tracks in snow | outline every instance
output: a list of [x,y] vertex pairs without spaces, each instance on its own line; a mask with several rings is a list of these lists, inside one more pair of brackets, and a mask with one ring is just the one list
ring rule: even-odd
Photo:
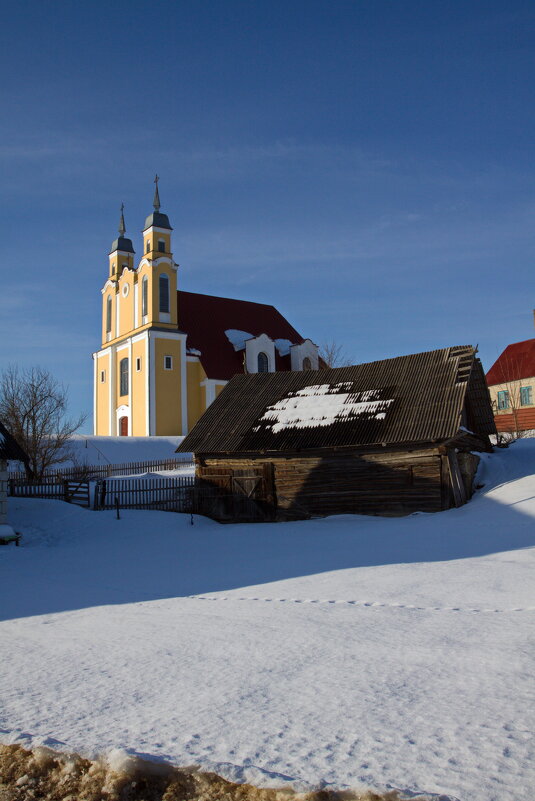
[[535,607],[521,607],[505,609],[494,608],[458,607],[422,606],[418,605],[398,603],[387,603],[375,601],[332,599],[309,599],[260,597],[256,596],[215,596],[193,595],[187,597],[194,600],[217,602],[226,601],[250,601],[270,603],[305,604],[341,605],[365,608],[382,608],[403,609],[411,611],[450,612],[479,613],[485,614],[531,612],[535,611]]

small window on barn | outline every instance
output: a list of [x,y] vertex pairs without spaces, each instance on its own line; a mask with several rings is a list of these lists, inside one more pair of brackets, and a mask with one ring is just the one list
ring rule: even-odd
[[522,406],[533,405],[532,392],[532,387],[530,386],[520,387],[520,403]]
[[261,351],[258,355],[258,372],[269,372],[269,360],[267,354]]
[[307,357],[306,356],[303,360],[302,368],[304,371],[307,370],[311,370],[312,368],[311,360]]
[[498,409],[503,410],[508,409],[510,404],[509,401],[509,391],[498,391]]
[[128,395],[129,371],[128,358],[125,358],[120,361],[120,396]]
[[165,247],[165,242],[163,239],[159,239],[158,242],[158,252],[164,253],[166,252]]

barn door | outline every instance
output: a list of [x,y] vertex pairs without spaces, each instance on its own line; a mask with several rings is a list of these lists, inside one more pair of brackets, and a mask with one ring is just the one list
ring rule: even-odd
[[119,419],[119,432],[120,436],[128,436],[128,417],[124,416]]
[[201,479],[198,483],[197,510],[216,519],[240,522],[250,521],[273,520],[275,514],[272,475],[272,464],[255,467],[251,466],[240,469],[222,466],[204,468]]

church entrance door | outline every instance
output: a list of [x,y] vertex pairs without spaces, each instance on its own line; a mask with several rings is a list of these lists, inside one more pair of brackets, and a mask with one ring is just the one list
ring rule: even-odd
[[128,417],[124,416],[119,419],[119,432],[120,436],[128,436]]

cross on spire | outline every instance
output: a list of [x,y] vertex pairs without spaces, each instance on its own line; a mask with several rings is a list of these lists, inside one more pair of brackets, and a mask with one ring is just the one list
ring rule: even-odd
[[119,225],[118,232],[121,237],[123,237],[126,231],[125,223],[124,218],[124,203],[122,203],[121,206],[121,212]]
[[154,211],[159,212],[160,206],[160,202],[158,186],[159,177],[156,173],[154,181],[155,185],[155,190],[153,202]]

